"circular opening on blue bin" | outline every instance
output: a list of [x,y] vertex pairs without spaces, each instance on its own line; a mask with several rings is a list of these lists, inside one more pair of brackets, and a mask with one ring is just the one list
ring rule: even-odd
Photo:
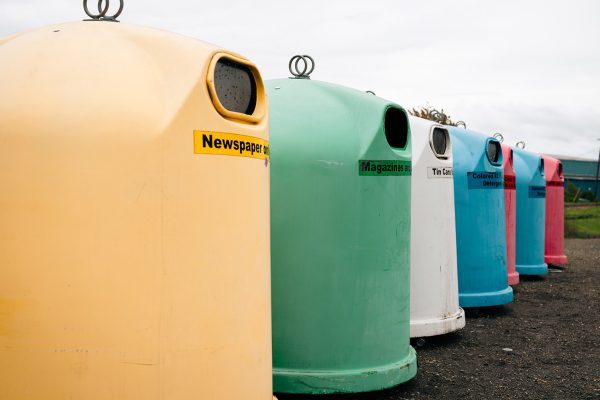
[[495,165],[498,165],[500,161],[501,148],[500,144],[497,140],[493,139],[489,139],[487,145],[487,155],[490,162]]

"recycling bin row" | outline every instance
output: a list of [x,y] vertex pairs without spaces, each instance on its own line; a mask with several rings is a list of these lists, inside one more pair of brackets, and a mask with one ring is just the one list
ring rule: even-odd
[[[121,24],[80,22],[29,32],[0,43],[0,116],[0,157],[0,373],[0,398],[171,399],[191,398],[268,400],[274,392],[305,393],[365,392],[387,388],[414,378],[418,362],[409,338],[445,334],[465,327],[464,307],[494,306],[511,302],[519,274],[545,274],[548,262],[564,262],[562,236],[543,234],[560,226],[553,218],[562,213],[560,163],[522,150],[503,148],[499,140],[471,131],[412,117],[400,105],[367,93],[326,82],[313,81],[301,72],[297,78],[263,81],[257,68],[247,59],[215,46],[163,32]],[[122,61],[117,69],[89,43],[109,49]],[[83,92],[90,76],[96,77],[94,91]],[[111,117],[97,119],[98,109]]]

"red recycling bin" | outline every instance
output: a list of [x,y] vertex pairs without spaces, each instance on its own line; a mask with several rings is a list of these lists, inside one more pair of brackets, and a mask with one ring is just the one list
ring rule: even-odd
[[544,171],[546,179],[546,202],[545,235],[545,263],[549,264],[560,265],[567,263],[567,258],[564,252],[564,180],[562,163],[556,159],[542,154],[544,161]]
[[508,285],[515,285],[519,283],[519,274],[516,270],[516,181],[516,177],[513,165],[513,152],[510,146],[502,144],[504,179],[505,211],[506,221],[506,237],[507,259]]

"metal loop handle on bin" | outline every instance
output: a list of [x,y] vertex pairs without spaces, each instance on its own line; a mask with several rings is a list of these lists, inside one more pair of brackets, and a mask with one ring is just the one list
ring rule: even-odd
[[[307,55],[294,55],[290,60],[288,67],[291,74],[296,78],[306,78],[310,79],[310,74],[314,71],[315,65],[314,59]],[[304,62],[302,70],[300,70],[300,61]]]
[[455,126],[463,126],[464,129],[467,129],[466,123],[463,121],[459,121],[455,123]]
[[89,11],[88,4],[88,0],[83,0],[83,5],[85,13],[93,20],[98,20],[117,21],[117,19],[121,14],[123,10],[124,6],[124,0],[119,0],[119,8],[115,14],[111,16],[106,16],[110,6],[110,0],[98,0],[98,14],[94,14]]
[[369,94],[376,96],[376,95],[373,91],[369,90],[367,90],[366,93]]
[[526,143],[524,141],[520,141],[515,144],[516,146],[517,147],[521,149],[525,149],[526,145]]
[[495,133],[493,136],[493,138],[497,139],[500,143],[503,143],[504,139],[503,135],[500,133]]

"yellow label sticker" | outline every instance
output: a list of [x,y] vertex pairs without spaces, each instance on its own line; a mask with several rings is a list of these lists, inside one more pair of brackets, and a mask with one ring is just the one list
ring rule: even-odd
[[247,157],[265,160],[269,160],[270,149],[268,141],[256,137],[229,133],[202,131],[194,131],[194,154],[201,154],[226,155],[232,156]]

